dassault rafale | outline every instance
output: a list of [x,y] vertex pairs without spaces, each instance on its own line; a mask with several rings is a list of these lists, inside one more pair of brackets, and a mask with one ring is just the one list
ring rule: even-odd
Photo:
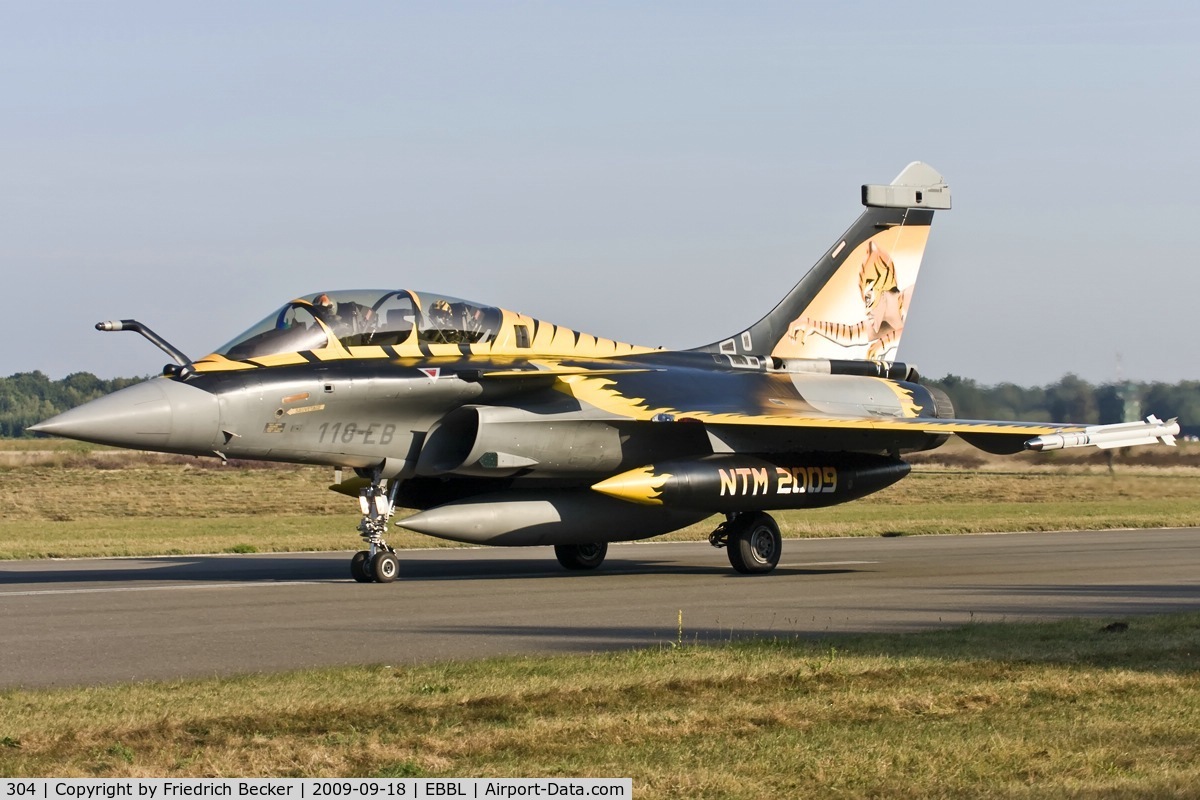
[[949,187],[932,167],[914,161],[891,184],[862,186],[863,213],[773,310],[750,326],[709,344],[680,352],[637,346],[572,330],[515,312],[440,294],[406,289],[322,291],[294,299],[207,356],[192,360],[135,319],[98,323],[97,329],[138,331],[173,358],[160,375],[58,415],[30,430],[108,445],[173,453],[324,465],[347,471],[348,478],[331,487],[359,499],[363,548],[351,558],[350,573],[357,582],[395,581],[400,565],[385,537],[397,508],[415,510],[397,525],[425,534],[473,544],[552,547],[566,570],[593,570],[604,561],[609,543],[657,536],[721,514],[710,540],[740,573],[769,573],[781,558],[782,538],[769,511],[830,506],[875,493],[909,474],[903,454],[937,448],[953,434],[988,452],[1003,453],[1092,445],[1104,448],[1173,441],[1179,425],[1154,419],[1112,426],[959,420],[944,392],[921,384],[916,369],[895,360],[934,212],[951,208]]

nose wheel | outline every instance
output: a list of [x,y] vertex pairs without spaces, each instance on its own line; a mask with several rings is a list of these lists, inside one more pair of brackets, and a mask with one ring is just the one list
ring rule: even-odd
[[393,484],[390,495],[386,493],[381,479],[376,475],[370,485],[360,491],[359,501],[363,516],[357,528],[368,549],[354,553],[350,562],[350,574],[356,582],[365,583],[375,582],[388,583],[395,581],[398,576],[399,564],[394,548],[389,547],[384,539],[389,519],[394,512],[394,501],[398,483]]
[[355,553],[351,559],[350,566],[351,574],[356,582],[365,583],[371,582],[374,580],[369,570],[370,552],[365,550]]
[[376,582],[383,583],[389,583],[395,581],[398,576],[399,563],[396,555],[392,552],[385,550],[377,553],[372,557],[369,551],[359,551],[352,557],[350,566],[351,574],[355,581],[362,583]]

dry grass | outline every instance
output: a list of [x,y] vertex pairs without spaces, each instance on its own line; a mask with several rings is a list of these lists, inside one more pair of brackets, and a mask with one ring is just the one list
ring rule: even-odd
[[632,776],[637,797],[736,797],[1185,796],[1200,784],[1200,671],[1200,614],[1131,619],[1124,633],[1101,632],[1102,622],[971,626],[957,631],[730,644],[718,647],[681,646],[584,657],[516,658],[404,668],[376,667],[92,689],[5,692],[0,695],[0,775],[153,776],[257,775],[498,776]]
[[[928,797],[1195,796],[1200,777],[1200,614],[1131,619],[1124,633],[1100,632],[1101,622],[975,626],[930,634],[738,643],[716,647],[687,646],[686,630],[674,647],[585,657],[519,658],[398,668],[380,666],[113,687],[0,692],[0,776],[352,776],[632,776],[637,797]],[[354,502],[326,490],[330,470],[229,465],[71,446],[7,452],[0,462],[0,553],[8,557],[347,548],[354,545]],[[1030,465],[952,449],[920,464],[910,478],[876,496],[833,509],[779,515],[788,535],[889,534],[1200,523],[1195,449],[1180,448],[1173,463],[1108,465],[1065,458]],[[428,546],[439,541],[404,533],[395,541]],[[707,524],[682,535],[705,536]]]

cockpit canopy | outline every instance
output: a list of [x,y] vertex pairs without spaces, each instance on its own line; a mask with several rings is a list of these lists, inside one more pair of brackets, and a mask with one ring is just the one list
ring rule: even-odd
[[343,347],[400,345],[410,341],[432,344],[463,344],[488,343],[495,338],[502,320],[501,309],[476,304],[449,296],[405,290],[354,290],[315,293],[291,301],[216,351],[218,355],[237,361],[284,353],[317,350],[329,347],[334,340]]

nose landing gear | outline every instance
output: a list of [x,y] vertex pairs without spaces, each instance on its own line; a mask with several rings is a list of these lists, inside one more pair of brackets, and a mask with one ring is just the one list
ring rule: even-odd
[[389,547],[384,539],[389,519],[394,512],[394,500],[399,484],[394,481],[390,494],[385,494],[382,479],[376,474],[371,484],[360,491],[359,502],[363,516],[357,528],[368,549],[355,553],[350,562],[350,572],[355,581],[362,583],[374,582],[385,583],[393,582],[398,576],[398,562],[394,548]]

